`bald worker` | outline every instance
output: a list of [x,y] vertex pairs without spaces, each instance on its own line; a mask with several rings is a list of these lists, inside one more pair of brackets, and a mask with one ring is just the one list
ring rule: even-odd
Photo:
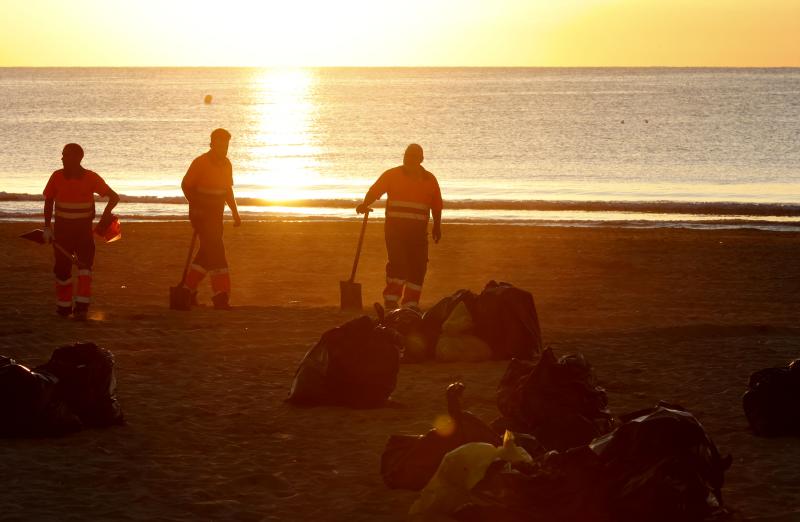
[[436,244],[441,238],[441,219],[443,203],[439,185],[434,175],[422,166],[424,156],[422,147],[417,144],[410,144],[404,153],[403,164],[384,172],[366,194],[363,201],[356,209],[358,213],[367,212],[371,204],[387,193],[385,228],[385,239],[388,256],[386,268],[386,286],[383,292],[385,309],[392,310],[401,306],[418,310],[428,262],[428,223],[432,214],[433,219],[432,238]]

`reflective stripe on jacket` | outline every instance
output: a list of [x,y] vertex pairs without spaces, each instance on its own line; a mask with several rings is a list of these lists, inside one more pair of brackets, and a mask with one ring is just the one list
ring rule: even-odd
[[441,210],[443,205],[440,188],[434,175],[423,169],[421,175],[408,172],[402,165],[386,171],[371,188],[370,192],[377,192],[377,197],[387,194],[386,219],[400,219],[427,222],[432,210]]

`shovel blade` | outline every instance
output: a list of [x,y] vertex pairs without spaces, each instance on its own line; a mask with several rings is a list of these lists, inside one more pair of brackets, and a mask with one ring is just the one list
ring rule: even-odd
[[41,244],[45,244],[44,233],[42,229],[36,229],[22,234],[18,237],[25,239]]
[[341,310],[363,310],[363,306],[361,288],[361,284],[349,281],[340,281]]
[[175,287],[170,287],[170,294],[169,298],[170,302],[170,309],[177,310],[187,311],[191,309],[192,295],[190,290],[182,285]]

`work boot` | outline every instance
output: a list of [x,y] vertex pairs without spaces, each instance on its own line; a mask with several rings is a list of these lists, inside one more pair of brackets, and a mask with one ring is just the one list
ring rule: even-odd
[[400,307],[397,301],[393,300],[389,300],[385,299],[384,302],[384,308],[387,312],[398,309]]
[[57,314],[61,317],[67,317],[72,314],[73,311],[71,306],[57,306]]
[[76,303],[73,312],[73,319],[77,321],[86,321],[88,313],[88,303]]
[[222,310],[230,310],[231,308],[229,304],[229,296],[227,292],[220,292],[212,297],[212,301],[215,309]]

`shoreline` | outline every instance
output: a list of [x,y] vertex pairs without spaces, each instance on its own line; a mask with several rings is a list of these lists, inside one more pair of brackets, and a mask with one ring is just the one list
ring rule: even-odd
[[[481,219],[454,221],[443,219],[443,226],[459,226],[476,227],[491,226],[536,228],[649,230],[724,231],[740,230],[744,231],[786,233],[800,233],[800,223],[739,220],[705,221],[684,222],[680,221],[567,221],[561,220],[555,221],[533,220],[526,221]],[[282,223],[300,223],[313,224],[362,222],[362,217],[331,217],[327,218],[306,216],[251,216],[241,213],[243,223],[259,224]],[[122,216],[121,222],[130,224],[139,223],[166,224],[189,224],[188,218],[175,216],[145,218],[139,217]],[[43,219],[33,219],[28,216],[18,217],[0,217],[0,224],[29,224],[31,229],[43,227]],[[370,223],[384,224],[385,219],[379,218],[370,218]],[[230,222],[230,216],[226,214],[226,222]]]
[[[552,210],[514,209],[512,204],[508,209],[493,209],[493,208],[445,208],[443,224],[568,227],[568,228],[686,228],[686,229],[752,229],[792,232],[800,231],[800,205],[766,205],[710,204],[702,208],[702,204],[687,204],[667,202],[664,208],[657,207],[658,203],[616,204],[599,204],[594,208],[573,202],[557,202],[542,206]],[[300,206],[307,202],[295,202],[297,205],[249,205],[240,198],[239,210],[244,222],[348,222],[362,219],[353,210],[356,202],[347,202],[352,205],[325,206]],[[155,203],[127,202],[123,198],[122,208],[114,209],[123,222],[186,222],[188,209],[185,203]],[[42,222],[41,201],[0,200],[0,222]],[[372,222],[383,222],[382,210],[383,204],[373,206],[378,209],[377,215],[371,217]],[[737,214],[741,210],[756,210],[756,215]],[[699,205],[699,213],[683,213],[692,210],[691,205]],[[97,200],[98,213],[104,208],[104,201]]]
[[[800,216],[800,202],[782,201],[722,199],[696,200],[682,199],[636,199],[620,197],[606,200],[586,199],[447,199],[446,206],[447,210],[549,211],[578,211],[593,212],[606,211],[652,213],[668,213],[725,216],[735,215],[789,217]],[[244,195],[236,198],[240,206],[256,208],[285,207],[340,209],[351,209],[361,202],[360,198],[328,198],[273,200]],[[164,206],[170,205],[185,206],[186,201],[183,195],[169,196],[120,194],[120,202],[126,204]],[[15,203],[20,205],[44,201],[44,197],[37,193],[17,193],[0,191],[0,203]],[[386,201],[381,199],[373,203],[373,208],[385,208]],[[95,201],[103,201],[96,196]]]

